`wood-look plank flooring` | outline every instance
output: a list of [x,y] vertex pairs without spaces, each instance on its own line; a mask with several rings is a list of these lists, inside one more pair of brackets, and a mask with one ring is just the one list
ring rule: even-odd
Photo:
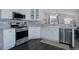
[[60,48],[50,45],[46,44],[40,42],[41,39],[33,39],[31,40],[30,40],[27,42],[15,47],[10,49],[11,50],[62,50],[64,49]]

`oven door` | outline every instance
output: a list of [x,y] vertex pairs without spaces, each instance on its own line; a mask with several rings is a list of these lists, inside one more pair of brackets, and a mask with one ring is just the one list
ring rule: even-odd
[[16,32],[16,40],[23,39],[21,38],[28,37],[28,30],[24,31]]

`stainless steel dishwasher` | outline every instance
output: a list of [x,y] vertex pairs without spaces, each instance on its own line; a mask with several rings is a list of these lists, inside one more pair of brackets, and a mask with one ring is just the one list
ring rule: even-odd
[[72,45],[72,29],[70,29],[60,28],[59,31],[59,42],[62,43],[70,45]]

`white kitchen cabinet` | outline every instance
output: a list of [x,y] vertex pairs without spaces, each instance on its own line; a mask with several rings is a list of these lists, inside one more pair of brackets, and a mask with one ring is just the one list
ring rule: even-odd
[[59,42],[59,28],[54,27],[56,28],[53,27],[49,27],[48,31],[49,29],[49,32],[48,39],[54,41]]
[[54,27],[56,28],[52,27],[42,27],[41,30],[41,38],[46,39],[52,41],[59,42],[59,28]]
[[31,39],[35,39],[40,38],[40,27],[30,27],[28,28],[29,30],[28,29],[29,34],[28,38]]
[[0,49],[6,50],[11,48],[15,46],[15,29],[11,28],[13,29],[0,29]]
[[40,10],[38,9],[31,9],[31,14],[30,12],[31,16],[31,20],[39,20],[40,18],[39,14],[40,16]]
[[40,33],[41,37],[42,38],[47,39],[48,32],[46,31],[48,31],[47,27],[41,27],[41,32],[40,30],[41,35]]

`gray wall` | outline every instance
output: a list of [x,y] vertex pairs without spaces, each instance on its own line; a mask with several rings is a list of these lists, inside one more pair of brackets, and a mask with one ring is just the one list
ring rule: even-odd
[[1,12],[1,18],[8,19],[12,19],[12,12],[19,12],[26,15],[26,20],[30,19],[30,10],[28,9],[2,9]]
[[[47,16],[51,14],[52,15],[54,13],[59,14],[63,14],[73,16],[75,17],[74,21],[78,22],[79,20],[79,17],[78,13],[79,15],[79,10],[77,9],[40,9],[41,11],[41,16],[42,14],[41,18],[40,16],[41,20],[47,19]],[[62,22],[62,20],[59,21]],[[78,25],[79,23],[76,24]]]
[[1,8],[0,10],[0,19],[1,17]]

